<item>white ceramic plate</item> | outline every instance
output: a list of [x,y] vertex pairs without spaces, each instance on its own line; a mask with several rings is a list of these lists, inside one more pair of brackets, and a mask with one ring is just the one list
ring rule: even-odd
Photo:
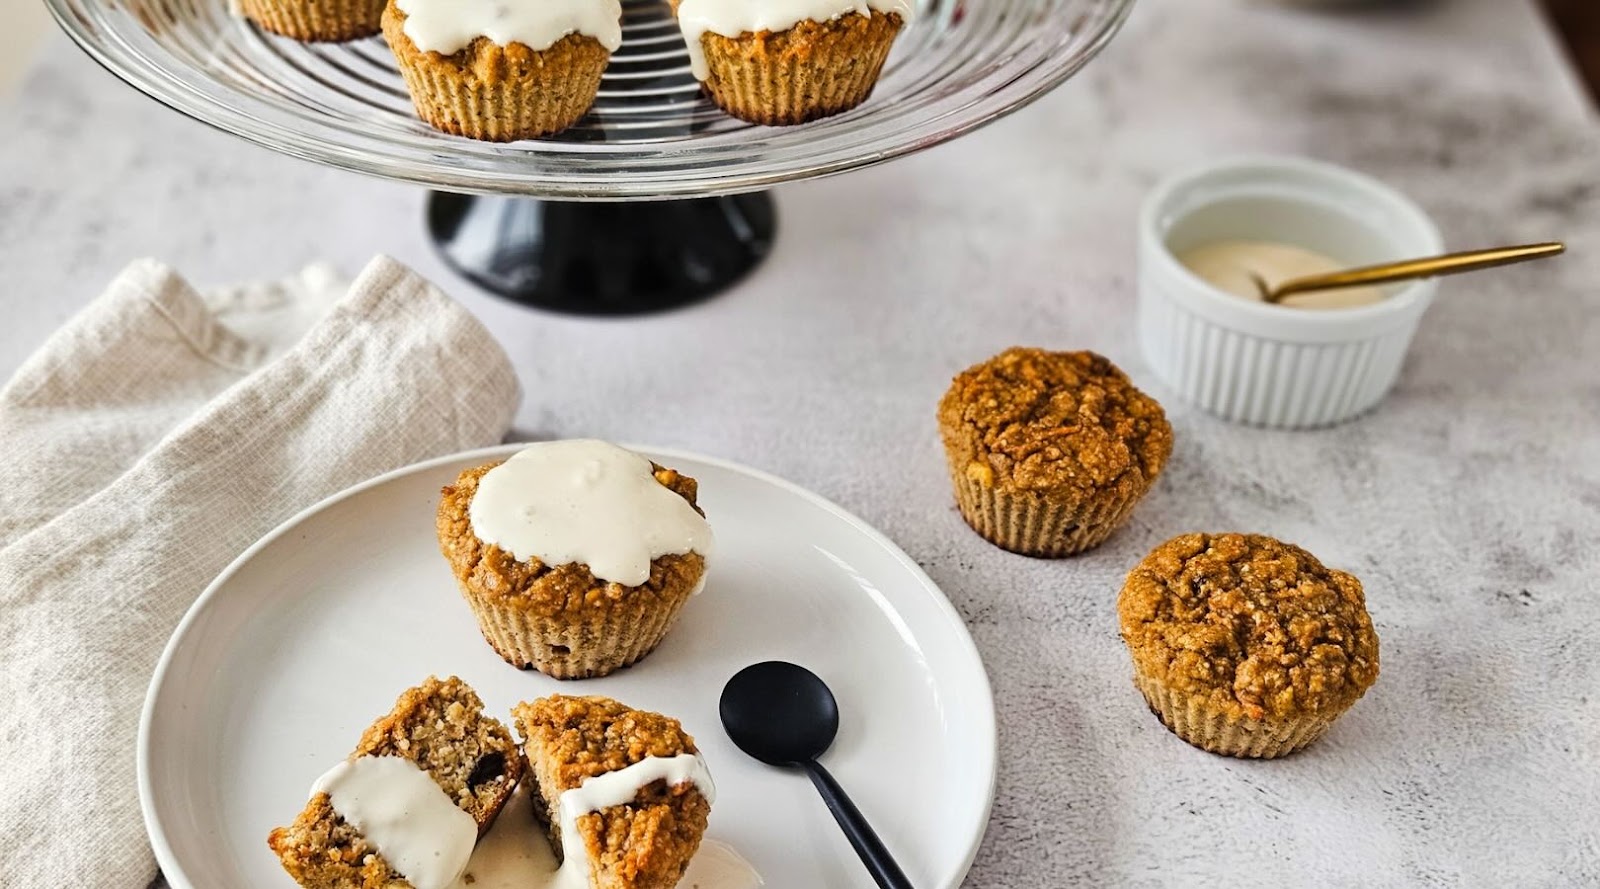
[[700,480],[700,501],[719,539],[706,590],[690,602],[662,646],[640,664],[605,678],[565,683],[508,666],[484,643],[436,546],[433,515],[440,489],[463,468],[514,453],[511,445],[450,457],[397,471],[347,491],[297,516],[247,551],[202,595],[173,636],[155,674],[141,724],[138,755],[142,807],[158,860],[174,889],[283,889],[294,886],[264,843],[271,827],[293,820],[316,776],[348,754],[365,726],[389,709],[398,693],[431,674],[460,676],[477,689],[492,712],[504,719],[514,703],[556,692],[599,694],[678,717],[697,739],[718,786],[708,836],[730,844],[752,862],[773,889],[873,886],[804,775],[759,765],[736,750],[721,730],[716,708],[722,686],[740,667],[766,659],[790,660],[810,667],[830,684],[840,704],[842,729],[824,759],[918,887],[956,887],[970,866],[988,819],[995,779],[995,729],[991,694],[980,659],[960,617],[930,579],[892,542],[842,509],[785,481],[726,462],[649,448],[641,451]]

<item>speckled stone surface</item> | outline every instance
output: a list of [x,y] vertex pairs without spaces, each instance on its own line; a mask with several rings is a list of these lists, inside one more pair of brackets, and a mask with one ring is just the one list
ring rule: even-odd
[[[880,527],[925,565],[967,619],[991,673],[999,714],[1001,767],[994,816],[968,885],[1036,889],[1082,885],[1571,886],[1600,884],[1600,546],[1600,133],[1530,5],[1520,0],[1441,0],[1335,15],[1232,0],[1144,0],[1126,34],[1077,80],[1027,111],[959,142],[882,168],[779,190],[783,238],[769,262],[733,294],[687,311],[638,321],[588,321],[533,314],[479,295],[441,268],[422,238],[421,192],[283,158],[184,120],[128,89],[59,40],[0,118],[0,371],[7,372],[132,257],[158,255],[206,284],[277,275],[324,256],[354,271],[374,252],[389,252],[446,285],[493,327],[520,366],[528,396],[518,422],[523,435],[591,435],[700,450],[762,467],[826,494]],[[1150,184],[1175,167],[1236,150],[1290,150],[1357,166],[1401,186],[1436,214],[1454,246],[1566,237],[1575,251],[1563,261],[1446,283],[1395,394],[1370,416],[1331,431],[1277,434],[1223,424],[1186,408],[1150,382],[1133,340],[1134,213]],[[1289,760],[1259,764],[1214,758],[1178,742],[1145,711],[1116,631],[1114,600],[1124,572],[1157,543],[1185,530],[1259,530],[1299,544],[1364,580],[1384,652],[1377,686],[1320,744]],[[933,419],[936,401],[954,372],[1013,343],[1101,350],[1167,402],[1178,439],[1171,467],[1128,527],[1101,549],[1071,562],[1038,562],[996,551],[967,530],[952,505]]]

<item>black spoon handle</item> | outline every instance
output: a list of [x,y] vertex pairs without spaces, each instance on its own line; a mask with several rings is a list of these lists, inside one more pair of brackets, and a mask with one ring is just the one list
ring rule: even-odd
[[874,879],[881,889],[914,889],[867,821],[833,777],[818,762],[812,761],[802,764],[831,812]]

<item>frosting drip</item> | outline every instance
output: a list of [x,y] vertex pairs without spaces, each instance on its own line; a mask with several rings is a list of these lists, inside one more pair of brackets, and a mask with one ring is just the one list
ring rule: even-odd
[[708,802],[714,802],[715,789],[702,758],[696,754],[682,754],[672,757],[648,757],[625,768],[587,778],[577,787],[564,791],[558,799],[558,818],[564,860],[551,885],[557,889],[586,889],[589,885],[589,864],[587,850],[578,830],[577,819],[584,815],[632,802],[640,790],[657,781],[665,781],[668,787],[691,781]]
[[[564,870],[558,867],[555,855],[532,813],[532,792],[525,784],[516,790],[490,831],[479,843],[466,871],[450,889],[589,889],[587,863],[582,858],[577,866]],[[730,845],[706,837],[678,885],[683,889],[760,889],[765,883],[759,872]]]
[[389,756],[366,756],[340,763],[317,780],[311,794],[328,793],[333,810],[362,833],[390,865],[417,889],[445,889],[453,884],[467,866],[479,835],[475,819],[456,805],[432,777],[408,759]]

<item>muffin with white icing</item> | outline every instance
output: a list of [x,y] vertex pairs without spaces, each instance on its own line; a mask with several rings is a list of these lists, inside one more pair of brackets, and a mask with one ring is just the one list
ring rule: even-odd
[[602,676],[642,659],[660,643],[684,605],[702,586],[714,537],[696,502],[697,481],[610,443],[589,440],[535,443],[506,461],[468,469],[443,490],[436,517],[440,545],[487,642],[510,664],[565,680]]
[[692,72],[715,103],[728,114],[749,122],[767,125],[794,125],[844,112],[863,103],[872,92],[896,36],[911,17],[911,0],[803,0],[799,3],[763,4],[732,0],[671,0],[689,52]]
[[578,122],[593,104],[611,53],[621,45],[621,9],[619,0],[541,0],[535,3],[505,3],[500,0],[389,0],[382,14],[382,31],[396,58],[419,117],[439,130],[481,140],[505,142],[553,134]]
[[488,830],[523,774],[526,761],[505,725],[483,713],[483,704],[475,692],[458,678],[432,679],[401,694],[392,711],[367,729],[351,756],[318,779],[305,808],[291,825],[272,830],[267,842],[291,877],[308,889],[408,886],[418,889],[446,889],[462,875],[479,836]]
[[562,865],[554,884],[591,886],[600,889],[674,889],[700,845],[714,797],[713,783],[692,739],[677,720],[653,712],[634,710],[610,698],[557,696],[517,705],[512,712],[515,728],[525,739],[524,748],[535,784],[534,813],[546,828]]
[[305,42],[342,42],[371,36],[380,33],[385,0],[238,0],[237,10],[266,30]]

